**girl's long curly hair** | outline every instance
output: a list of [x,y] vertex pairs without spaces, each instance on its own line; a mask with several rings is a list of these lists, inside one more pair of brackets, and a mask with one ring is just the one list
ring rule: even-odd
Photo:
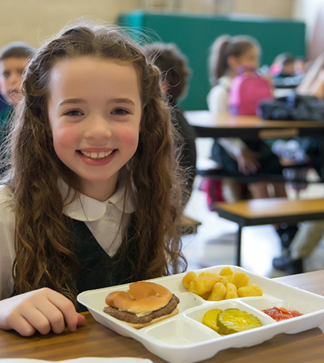
[[[133,65],[137,71],[143,107],[140,136],[138,148],[132,159],[126,164],[127,176],[125,195],[135,190],[136,200],[136,211],[130,219],[133,224],[126,231],[121,248],[121,263],[130,262],[129,251],[135,242],[139,244],[136,263],[132,262],[130,279],[135,280],[151,278],[177,272],[186,268],[186,261],[181,252],[181,240],[180,217],[182,212],[181,197],[181,183],[174,141],[174,130],[170,121],[170,111],[160,87],[161,80],[159,70],[147,60],[141,47],[119,28],[85,23],[66,29],[43,45],[31,60],[26,71],[23,87],[24,98],[16,108],[6,155],[10,155],[8,171],[2,182],[8,184],[14,195],[16,202],[16,211],[15,258],[13,268],[13,275],[16,293],[21,293],[47,286],[61,293],[75,301],[76,289],[71,285],[76,259],[69,245],[69,232],[64,222],[63,207],[65,202],[56,183],[60,177],[72,188],[79,190],[78,177],[60,161],[54,150],[48,115],[49,82],[53,66],[61,60],[83,57],[95,57],[101,59],[111,59]],[[128,233],[134,229],[136,233]]]

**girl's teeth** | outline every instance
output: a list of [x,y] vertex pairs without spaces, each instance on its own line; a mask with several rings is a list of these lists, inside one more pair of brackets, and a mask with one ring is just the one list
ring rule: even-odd
[[87,152],[81,151],[82,154],[90,158],[94,159],[98,159],[106,157],[110,155],[113,151],[107,152],[98,152],[100,153],[93,152],[89,153]]

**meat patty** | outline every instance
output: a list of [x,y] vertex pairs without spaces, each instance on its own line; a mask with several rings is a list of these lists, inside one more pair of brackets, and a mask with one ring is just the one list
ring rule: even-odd
[[150,314],[143,316],[138,316],[134,313],[123,311],[113,307],[106,306],[103,311],[108,314],[118,319],[126,322],[135,324],[142,323],[147,323],[154,319],[158,318],[162,316],[170,314],[176,308],[180,301],[178,297],[173,294],[171,299],[168,304],[161,308],[150,313]]

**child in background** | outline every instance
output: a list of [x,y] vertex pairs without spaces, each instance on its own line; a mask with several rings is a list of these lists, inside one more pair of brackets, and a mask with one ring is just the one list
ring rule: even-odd
[[178,143],[182,150],[180,164],[187,172],[187,178],[186,185],[189,193],[185,201],[189,199],[191,193],[196,172],[196,163],[197,157],[195,141],[196,136],[192,126],[190,126],[178,104],[179,101],[185,96],[187,88],[187,80],[191,73],[187,65],[187,60],[175,44],[169,44],[157,42],[150,44],[145,47],[147,53],[152,59],[155,65],[161,70],[163,77],[162,87],[168,95],[170,105],[173,107],[173,117],[172,119],[181,136],[181,138]]
[[76,295],[81,291],[167,275],[187,265],[181,252],[180,221],[182,210],[182,195],[169,106],[165,102],[160,84],[161,78],[159,69],[149,62],[141,48],[116,28],[83,23],[64,30],[38,50],[28,66],[22,88],[24,97],[15,110],[10,141],[10,167],[0,189],[0,329],[13,329],[26,337],[37,331],[44,335],[50,331],[61,333],[67,327],[72,332],[85,318],[76,312]]
[[[213,86],[207,97],[208,108],[213,114],[228,113],[228,99],[231,80],[236,76],[239,68],[257,69],[259,65],[260,47],[258,43],[255,39],[248,36],[236,36],[232,37],[225,35],[216,39],[212,46],[209,61],[211,82]],[[282,167],[278,158],[266,143],[260,140],[245,140],[237,138],[218,138],[214,143],[212,150],[212,158],[221,164],[224,169],[234,176],[238,176],[261,173],[266,174],[277,174],[282,175]],[[247,184],[253,198],[287,197],[285,186],[284,182],[274,182],[270,183],[263,181]],[[291,240],[297,231],[296,225],[285,226],[282,227],[276,226],[276,229],[282,241]]]
[[23,73],[28,64],[29,59],[33,56],[34,50],[31,46],[23,42],[12,42],[0,49],[0,91],[4,101],[9,105],[4,110],[0,112],[0,127],[6,126],[8,122],[13,107],[17,105],[22,96],[21,90],[21,86],[23,79]]
[[[211,80],[213,87],[207,97],[208,108],[212,113],[216,114],[228,112],[228,98],[231,81],[236,75],[239,67],[245,67],[257,69],[259,65],[260,47],[256,40],[247,36],[239,36],[231,37],[226,35],[217,38],[212,47],[209,61]],[[282,174],[282,167],[278,158],[265,143],[260,140],[247,140],[228,138],[216,139],[212,149],[212,158],[221,164],[224,169],[235,176],[254,174],[259,173],[278,174]],[[249,188],[253,198],[269,198],[268,183],[262,181],[249,184]],[[285,187],[284,183],[272,183],[275,197],[286,197]]]
[[278,55],[275,59],[274,63],[278,65],[279,73],[275,75],[274,74],[274,78],[282,78],[291,77],[295,76],[295,58],[291,53],[287,52]]

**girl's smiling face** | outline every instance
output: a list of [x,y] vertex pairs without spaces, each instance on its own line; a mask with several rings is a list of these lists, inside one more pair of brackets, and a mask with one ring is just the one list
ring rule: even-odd
[[140,129],[140,124],[142,113],[142,105],[139,87],[138,75],[134,66],[128,63],[122,63],[111,60],[89,57],[84,57],[60,61],[52,68],[49,86],[48,112],[55,151],[60,160],[80,177],[82,193],[99,200],[106,200],[115,190],[119,171],[132,157],[137,149]]

